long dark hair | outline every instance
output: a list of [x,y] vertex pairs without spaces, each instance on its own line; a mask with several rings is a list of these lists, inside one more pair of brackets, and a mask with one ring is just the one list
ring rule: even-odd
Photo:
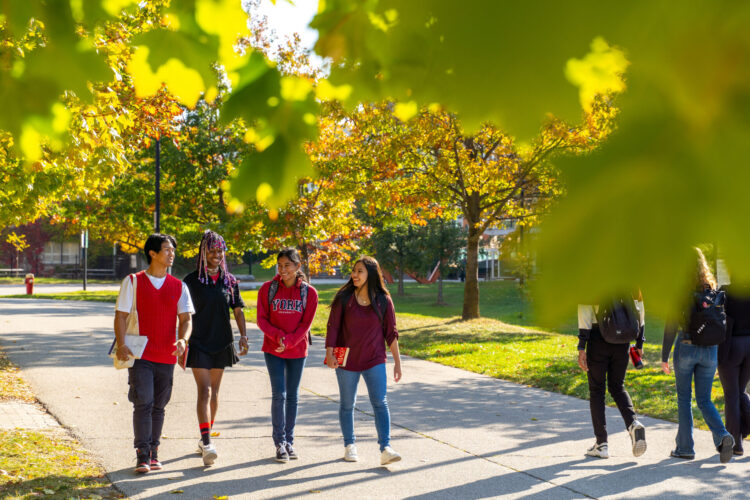
[[[378,295],[390,296],[386,286],[380,266],[375,258],[368,256],[362,256],[353,264],[352,269],[359,263],[363,264],[367,271],[367,280],[368,294],[371,305],[376,311],[379,317],[381,313],[376,304],[376,300]],[[338,290],[331,305],[331,309],[338,303],[347,299],[356,292],[356,288],[351,277],[348,281]]]
[[277,264],[280,257],[285,257],[295,264],[299,266],[296,272],[297,279],[301,279],[302,281],[309,282],[305,274],[301,268],[301,260],[298,252],[295,248],[291,247],[281,249],[277,255]]

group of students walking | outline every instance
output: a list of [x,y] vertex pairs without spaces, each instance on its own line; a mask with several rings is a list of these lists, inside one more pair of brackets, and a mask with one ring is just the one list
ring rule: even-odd
[[[177,244],[172,235],[151,234],[143,246],[149,268],[123,279],[117,302],[115,317],[116,357],[121,361],[133,360],[128,371],[129,399],[133,404],[134,446],[136,450],[136,473],[163,469],[158,453],[166,406],[171,396],[174,366],[180,358],[192,371],[197,387],[198,450],[205,465],[212,465],[219,455],[211,436],[219,405],[218,396],[224,369],[233,366],[249,349],[243,309],[244,305],[236,278],[228,272],[225,259],[226,245],[222,237],[213,231],[205,231],[199,247],[197,268],[181,282],[166,272],[173,263]],[[339,419],[344,441],[344,461],[357,461],[353,417],[360,375],[364,378],[374,411],[382,466],[399,461],[402,457],[390,447],[390,414],[387,399],[386,344],[393,355],[395,382],[402,377],[394,307],[377,261],[370,257],[362,257],[355,262],[349,281],[337,292],[331,307],[326,339],[326,365],[335,370],[340,392]],[[306,280],[297,251],[288,247],[277,254],[278,274],[259,289],[257,307],[257,323],[264,335],[262,347],[271,385],[271,417],[275,459],[283,463],[300,457],[293,443],[300,384],[311,341],[310,328],[318,306],[317,291]],[[136,360],[126,343],[128,317],[136,314],[139,334],[149,337],[143,354]],[[237,350],[230,321],[230,310],[235,318],[240,336]],[[348,348],[345,364],[339,362],[335,348]]]
[[[162,468],[158,453],[166,406],[171,396],[174,366],[180,358],[192,371],[197,387],[198,450],[205,465],[212,465],[219,455],[211,436],[219,405],[218,396],[224,369],[233,366],[249,348],[238,280],[227,271],[224,238],[212,231],[205,231],[199,247],[197,268],[181,282],[167,273],[175,257],[176,240],[167,234],[151,234],[143,247],[150,267],[123,280],[115,313],[116,357],[122,361],[133,360],[128,375],[129,399],[133,404],[134,445],[137,459],[136,472],[143,473]],[[750,433],[750,398],[744,389],[750,380],[750,290],[730,286],[720,290],[702,252],[696,248],[694,288],[689,291],[685,309],[666,324],[662,350],[662,370],[670,374],[669,356],[674,345],[673,366],[675,374],[679,424],[673,458],[694,459],[692,388],[694,380],[696,402],[709,428],[722,464],[743,453],[742,439]],[[330,308],[325,345],[327,366],[335,370],[340,395],[339,420],[344,442],[344,461],[357,461],[353,416],[360,376],[364,379],[372,405],[383,466],[402,459],[390,446],[390,414],[387,400],[386,345],[392,353],[394,382],[402,376],[394,307],[377,260],[364,256],[355,262],[349,280],[337,291]],[[277,275],[258,290],[257,323],[263,334],[262,348],[271,386],[271,422],[276,461],[285,462],[299,458],[294,443],[300,384],[311,341],[310,328],[318,307],[318,292],[306,280],[297,251],[288,247],[277,254]],[[639,421],[624,382],[630,357],[637,361],[643,354],[645,310],[641,291],[598,305],[579,305],[578,365],[587,373],[591,416],[596,442],[585,454],[601,458],[609,457],[604,395],[608,389],[624,420],[635,456],[641,456],[647,449],[644,425]],[[125,342],[131,313],[136,315],[139,334],[149,337],[143,354],[136,360]],[[711,399],[711,390],[717,367],[724,391],[726,427]],[[230,311],[235,319],[240,335],[237,349],[230,321]]]
[[[750,379],[750,290],[732,286],[719,288],[703,253],[695,247],[695,271],[692,289],[688,291],[684,309],[666,323],[662,346],[661,365],[664,372],[670,374],[669,356],[674,346],[673,363],[678,411],[678,429],[675,448],[669,453],[672,458],[691,459],[695,457],[693,434],[692,389],[694,382],[696,403],[712,433],[713,441],[722,464],[744,454],[742,441],[750,432],[750,398],[745,389]],[[579,336],[578,364],[587,374],[590,397],[590,411],[596,442],[585,454],[595,457],[609,458],[605,412],[605,389],[609,391],[624,420],[630,437],[634,456],[641,456],[646,450],[645,427],[637,419],[633,403],[624,385],[631,350],[636,361],[643,355],[645,312],[643,299],[639,290],[631,296],[595,306],[578,305]],[[726,427],[711,399],[711,391],[717,367],[724,392]],[[635,347],[629,346],[634,339]]]

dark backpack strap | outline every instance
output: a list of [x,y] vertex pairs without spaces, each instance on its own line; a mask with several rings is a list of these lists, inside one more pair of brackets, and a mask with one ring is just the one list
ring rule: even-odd
[[303,314],[303,316],[306,309],[308,293],[308,283],[304,281],[301,282],[300,293],[302,304]]
[[385,295],[381,293],[378,293],[375,300],[376,304],[375,311],[378,316],[380,320],[381,324],[385,325],[385,317],[387,310],[387,300]]
[[278,281],[274,280],[272,280],[268,290],[268,313],[270,317],[271,309],[271,305],[274,298],[278,290],[278,285],[279,287]]
[[[302,305],[302,312],[304,316],[306,310],[308,291],[309,286],[307,282],[301,280],[300,287],[300,294]],[[312,343],[312,338],[311,333],[312,332],[308,331],[308,341],[311,346]]]

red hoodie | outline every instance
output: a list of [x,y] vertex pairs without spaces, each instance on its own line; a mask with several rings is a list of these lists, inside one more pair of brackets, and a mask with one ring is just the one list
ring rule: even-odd
[[[291,287],[285,286],[280,276],[276,275],[272,281],[278,281],[279,285],[270,308],[268,302],[268,292],[271,281],[264,283],[258,292],[257,309],[257,324],[264,334],[262,351],[286,359],[293,359],[306,357],[308,353],[308,346],[307,337],[316,312],[318,300],[317,292],[312,286],[308,284],[307,303],[303,314],[300,289],[302,280],[297,280],[295,285]],[[275,351],[282,337],[286,348],[281,354]]]

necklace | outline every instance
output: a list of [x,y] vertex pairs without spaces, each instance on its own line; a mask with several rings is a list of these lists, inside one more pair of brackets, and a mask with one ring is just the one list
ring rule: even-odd
[[207,272],[212,275],[218,273],[218,267],[214,268],[211,268],[207,267]]
[[355,294],[357,301],[360,305],[365,306],[370,305],[370,300],[368,299],[363,299],[358,295],[360,294]]

